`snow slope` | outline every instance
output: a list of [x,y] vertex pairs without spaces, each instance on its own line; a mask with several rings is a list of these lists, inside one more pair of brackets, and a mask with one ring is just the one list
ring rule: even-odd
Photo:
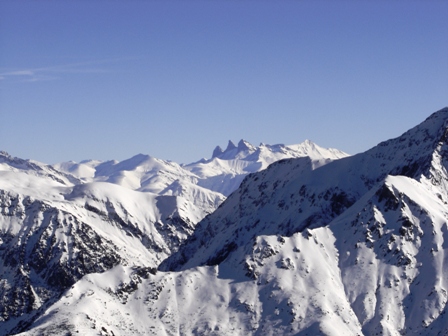
[[173,190],[160,195],[149,192],[135,191],[117,184],[102,182],[86,182],[66,173],[62,173],[47,165],[14,158],[2,152],[0,173],[0,335],[10,334],[10,330],[19,330],[49,305],[55,301],[63,291],[87,274],[105,271],[119,264],[155,267],[178,247],[193,231],[195,223],[215,209],[224,200],[223,196],[194,185],[187,192],[180,193],[181,188],[175,180],[170,186]]
[[11,329],[23,319],[28,319],[40,313],[39,309],[56,300],[62,292],[86,274],[105,271],[118,264],[129,265],[142,265],[154,267],[174,250],[193,231],[194,225],[182,219],[182,200],[172,196],[158,196],[153,194],[136,192],[113,184],[98,182],[68,187],[53,181],[49,181],[23,173],[0,172],[1,223],[0,228],[0,291],[1,295],[0,316],[3,331]]
[[[68,330],[86,335],[96,335],[101,332],[105,335],[256,335],[295,334],[299,331],[305,331],[310,335],[317,335],[321,329],[329,335],[353,335],[361,333],[361,328],[344,294],[336,260],[336,249],[325,250],[313,241],[297,234],[289,238],[280,238],[276,236],[262,236],[257,238],[257,244],[252,248],[262,264],[259,269],[261,273],[257,280],[250,279],[241,274],[234,277],[220,276],[221,266],[208,266],[190,269],[182,272],[159,272],[155,274],[138,269],[118,267],[108,272],[86,276],[70,290],[34,324],[34,328],[23,335],[50,335],[56,330]],[[331,246],[334,240],[324,229],[316,235]]]

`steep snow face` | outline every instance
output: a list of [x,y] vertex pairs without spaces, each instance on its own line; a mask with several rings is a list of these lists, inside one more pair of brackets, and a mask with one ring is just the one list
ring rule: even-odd
[[382,184],[373,189],[341,216],[334,220],[329,226],[336,239],[336,246],[339,252],[339,266],[347,297],[366,335],[378,334],[395,335],[411,333],[417,335],[443,335],[447,332],[448,318],[446,314],[448,297],[447,293],[448,287],[448,216],[446,199],[440,198],[434,193],[434,189],[425,184],[404,176],[388,176]]

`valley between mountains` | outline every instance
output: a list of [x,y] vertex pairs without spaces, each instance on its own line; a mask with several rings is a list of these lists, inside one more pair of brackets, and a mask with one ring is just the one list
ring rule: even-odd
[[68,162],[50,165],[14,157],[5,152],[0,152],[0,335],[344,335],[448,335],[448,107],[431,114],[425,121],[396,138],[384,141],[366,152],[351,156],[336,149],[325,149],[309,141],[296,145],[254,145],[242,140],[236,145],[230,141],[225,149],[216,146],[211,158],[183,165],[140,154],[123,161],[98,161]]

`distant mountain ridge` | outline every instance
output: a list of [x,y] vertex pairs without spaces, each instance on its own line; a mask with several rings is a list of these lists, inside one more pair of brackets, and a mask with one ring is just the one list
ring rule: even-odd
[[230,140],[225,151],[222,151],[219,146],[215,148],[211,159],[185,165],[183,167],[199,177],[198,184],[204,187],[221,193],[226,196],[230,195],[235,190],[236,190],[246,175],[252,173],[265,169],[272,163],[283,159],[292,158],[307,157],[311,158],[313,169],[330,162],[348,156],[348,154],[336,149],[328,148],[323,148],[308,140],[306,140],[300,144],[287,146],[282,144],[272,145],[260,144],[260,146],[256,147],[244,140],[240,140],[236,147]]
[[237,189],[242,180],[247,174],[266,169],[269,164],[287,158],[308,157],[312,159],[314,168],[340,158],[348,156],[348,154],[336,149],[329,149],[323,148],[307,140],[300,144],[287,146],[282,144],[272,145],[261,144],[257,147],[244,140],[240,140],[237,147],[230,139],[225,152],[218,145],[214,150],[211,159],[202,159],[194,163],[180,165],[174,162],[162,160],[143,154],[139,154],[129,159],[120,162],[115,160],[102,162],[94,160],[87,160],[80,163],[72,162],[66,162],[53,165],[54,169],[73,175],[85,182],[101,181],[117,184],[138,191],[148,191],[158,194],[169,186],[169,184],[176,180],[186,184],[195,184],[227,196]]

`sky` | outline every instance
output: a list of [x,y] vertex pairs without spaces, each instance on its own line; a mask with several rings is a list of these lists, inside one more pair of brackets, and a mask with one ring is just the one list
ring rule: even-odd
[[140,1],[136,0],[88,1],[40,1],[0,0],[0,148],[13,156],[49,163],[86,159],[123,160],[140,153],[180,163],[187,163],[210,157],[215,146],[226,147],[228,140],[236,142],[243,138],[253,144],[296,144],[308,139],[321,146],[337,148],[351,154],[365,151],[382,141],[398,136],[448,104],[448,1],[245,1]]

